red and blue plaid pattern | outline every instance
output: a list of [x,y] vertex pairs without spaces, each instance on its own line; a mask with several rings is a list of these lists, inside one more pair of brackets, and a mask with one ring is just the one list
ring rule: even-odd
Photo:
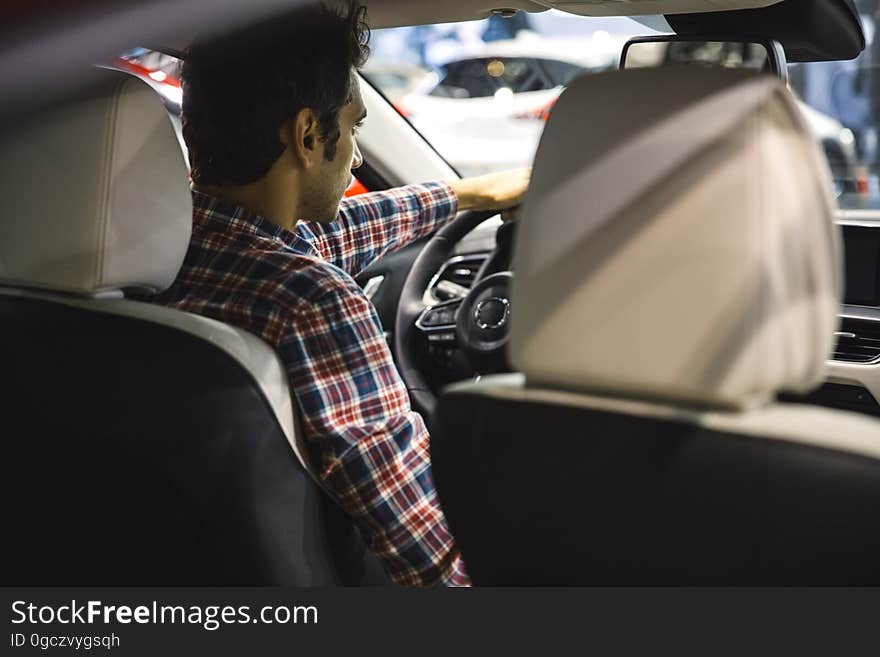
[[352,277],[382,255],[438,228],[455,214],[458,200],[446,184],[429,183],[342,199],[338,220],[328,225],[299,221],[295,231],[287,230],[232,203],[194,191],[193,234],[183,266],[173,286],[152,300],[183,310],[211,317],[257,334],[276,348],[284,362],[300,411],[304,435],[320,458],[319,476],[356,523],[368,544],[395,582],[406,585],[445,584],[455,586],[469,585],[469,580],[438,503],[430,468],[429,437],[422,418],[411,409],[407,391],[396,370],[376,311]]

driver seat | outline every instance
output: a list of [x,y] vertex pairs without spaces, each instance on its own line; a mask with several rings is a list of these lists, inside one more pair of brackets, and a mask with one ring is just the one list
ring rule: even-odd
[[510,358],[521,374],[494,376],[448,388],[439,400],[432,436],[432,464],[440,501],[475,585],[880,585],[880,422],[870,417],[818,407],[776,403],[780,391],[804,392],[820,384],[833,343],[841,292],[841,251],[828,169],[789,91],[774,78],[721,69],[627,70],[579,78],[560,96],[543,134],[523,210],[514,258]]
[[154,293],[169,287],[181,266],[189,241],[192,207],[184,159],[170,119],[158,96],[142,81],[123,73],[96,69],[94,83],[74,98],[5,127],[0,135],[0,189],[4,203],[0,232],[0,352],[6,378],[2,415],[3,441],[4,520],[8,530],[2,580],[8,585],[334,585],[358,579],[335,558],[347,548],[331,542],[327,530],[329,514],[342,514],[310,476],[283,367],[272,348],[253,335],[212,320],[158,306],[126,300],[122,291]]

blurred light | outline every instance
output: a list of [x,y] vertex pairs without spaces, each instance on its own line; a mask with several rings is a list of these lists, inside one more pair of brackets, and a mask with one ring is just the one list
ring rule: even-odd
[[513,92],[511,88],[507,87],[502,87],[495,92],[494,97],[495,101],[503,103],[509,103],[513,101]]
[[849,146],[854,144],[855,140],[853,132],[847,128],[843,128],[839,134],[839,138],[841,142],[845,145]]
[[149,72],[149,77],[158,82],[163,82],[167,79],[167,74],[163,71],[159,70]]
[[501,77],[504,73],[505,69],[505,65],[502,61],[498,60],[494,60],[489,62],[487,66],[487,71],[490,76],[495,77]]

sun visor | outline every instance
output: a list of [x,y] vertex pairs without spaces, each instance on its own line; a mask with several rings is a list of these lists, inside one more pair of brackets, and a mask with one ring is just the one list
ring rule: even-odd
[[783,45],[789,62],[800,62],[855,59],[865,48],[865,35],[853,0],[786,0],[764,8],[717,12],[666,15],[668,23],[677,34],[687,36],[711,35],[715,38],[741,39],[745,36],[757,39],[775,39]]

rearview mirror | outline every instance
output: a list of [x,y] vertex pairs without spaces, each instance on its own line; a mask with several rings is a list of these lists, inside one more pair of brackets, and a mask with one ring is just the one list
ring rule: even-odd
[[689,65],[746,69],[757,73],[768,72],[787,82],[788,77],[785,53],[780,43],[776,41],[731,41],[727,39],[681,37],[673,36],[641,37],[632,39],[625,44],[620,61],[620,69]]

